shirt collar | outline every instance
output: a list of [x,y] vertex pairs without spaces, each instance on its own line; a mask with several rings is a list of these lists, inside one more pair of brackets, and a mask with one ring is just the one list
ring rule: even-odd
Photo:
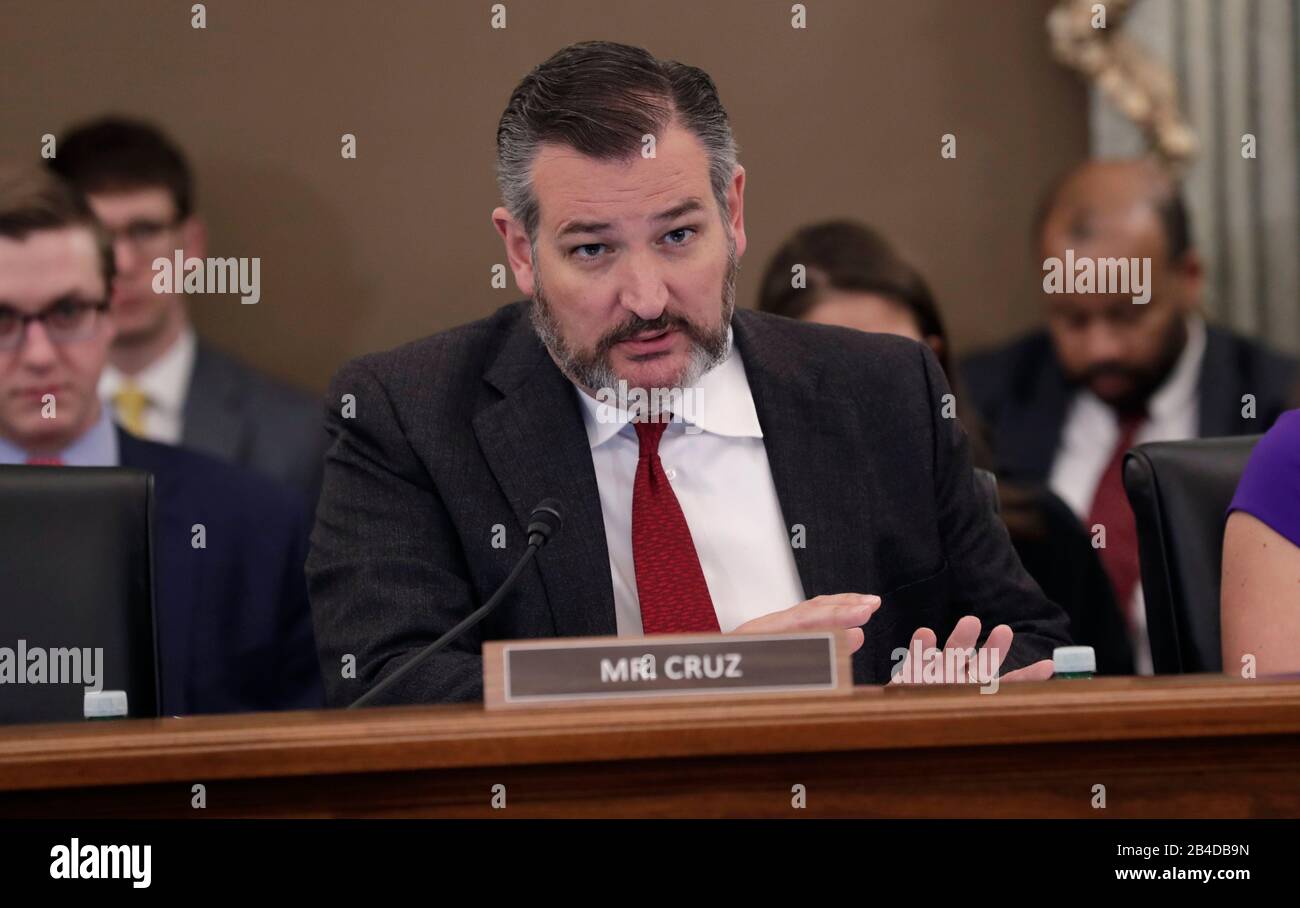
[[[100,405],[98,418],[92,426],[57,455],[63,464],[69,466],[119,466],[120,454],[116,430],[106,406]],[[27,459],[27,452],[7,439],[0,437],[0,464],[24,464]]]
[[[669,395],[666,403],[675,416],[674,423],[684,423],[684,430],[690,434],[705,432],[720,436],[759,438],[763,437],[740,352],[733,343],[733,335],[729,325],[727,341],[728,354],[725,359],[679,395]],[[625,399],[620,402],[617,388],[602,394],[602,400],[597,400],[575,385],[574,389],[583,405],[582,414],[590,445],[593,449],[603,444],[621,431],[632,432],[626,407],[635,390],[625,392]]]
[[146,395],[150,406],[171,416],[179,417],[183,407],[196,355],[196,338],[192,327],[186,324],[175,341],[161,356],[134,376],[128,376],[110,364],[106,366],[99,382],[99,395],[101,399],[110,401],[123,384],[130,380]]

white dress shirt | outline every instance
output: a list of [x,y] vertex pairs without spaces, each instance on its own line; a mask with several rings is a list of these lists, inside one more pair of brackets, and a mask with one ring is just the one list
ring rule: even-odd
[[184,405],[195,361],[196,339],[192,327],[186,325],[174,343],[156,360],[135,376],[128,376],[110,364],[105,367],[98,386],[99,396],[111,410],[114,406],[113,397],[126,381],[132,380],[148,399],[144,414],[144,438],[166,444],[179,444],[182,438]]
[[[701,378],[693,390],[695,407],[682,406],[663,434],[659,450],[661,462],[690,530],[721,630],[725,633],[752,619],[799,604],[805,598],[793,554],[790,531],[783,519],[750,389],[739,352],[732,346],[728,359]],[[589,439],[602,508],[619,636],[638,636],[643,632],[636,582],[631,533],[633,490],[639,454],[638,437],[625,412],[599,403],[576,387]]]
[[[1114,410],[1085,388],[1076,393],[1068,408],[1060,442],[1053,461],[1049,485],[1072,509],[1089,532],[1088,518],[1097,487],[1119,440],[1119,425]],[[1169,375],[1148,402],[1148,418],[1136,434],[1134,444],[1161,441],[1175,441],[1196,438],[1199,432],[1198,387],[1206,340],[1206,330],[1202,318],[1190,317],[1187,324],[1188,336],[1184,348]],[[1138,625],[1138,638],[1133,640],[1138,674],[1151,674],[1151,657],[1146,634],[1144,600],[1139,582],[1129,605]]]

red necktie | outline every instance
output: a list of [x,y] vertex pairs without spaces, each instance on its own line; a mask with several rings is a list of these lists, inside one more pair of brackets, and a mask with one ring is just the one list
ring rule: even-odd
[[27,465],[58,466],[64,465],[62,459],[57,456],[48,457],[30,456],[25,461]]
[[1140,576],[1140,567],[1135,519],[1124,490],[1122,475],[1124,454],[1132,447],[1137,433],[1145,419],[1145,413],[1123,414],[1119,419],[1120,436],[1096,490],[1089,514],[1089,528],[1099,524],[1105,527],[1105,547],[1098,550],[1117,597],[1117,603],[1131,624],[1133,619],[1129,612],[1132,605],[1133,593]]
[[634,484],[632,516],[632,544],[638,595],[644,634],[715,632],[720,630],[707,585],[686,520],[661,464],[658,448],[668,422],[639,422],[634,424],[639,439],[639,455]]

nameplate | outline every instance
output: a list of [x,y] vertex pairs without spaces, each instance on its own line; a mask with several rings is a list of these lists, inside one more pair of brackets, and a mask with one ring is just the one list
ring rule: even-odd
[[541,705],[564,706],[638,700],[729,699],[751,696],[777,697],[820,696],[849,693],[852,688],[850,653],[844,634],[832,631],[778,635],[720,634],[574,638],[487,642],[483,648],[485,706],[489,709]]

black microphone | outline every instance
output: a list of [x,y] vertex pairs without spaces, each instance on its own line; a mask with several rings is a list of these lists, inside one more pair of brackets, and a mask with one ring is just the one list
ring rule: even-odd
[[559,502],[548,498],[539,503],[530,514],[530,522],[527,528],[529,546],[539,547],[545,544],[553,534],[558,532],[562,524],[562,519]]
[[544,545],[562,526],[561,505],[556,500],[548,498],[539,503],[532,511],[527,529],[528,543],[526,550],[502,584],[487,602],[404,664],[396,671],[351,704],[348,709],[364,706],[434,654],[452,642],[491,613],[514,585],[518,577],[540,547]]

